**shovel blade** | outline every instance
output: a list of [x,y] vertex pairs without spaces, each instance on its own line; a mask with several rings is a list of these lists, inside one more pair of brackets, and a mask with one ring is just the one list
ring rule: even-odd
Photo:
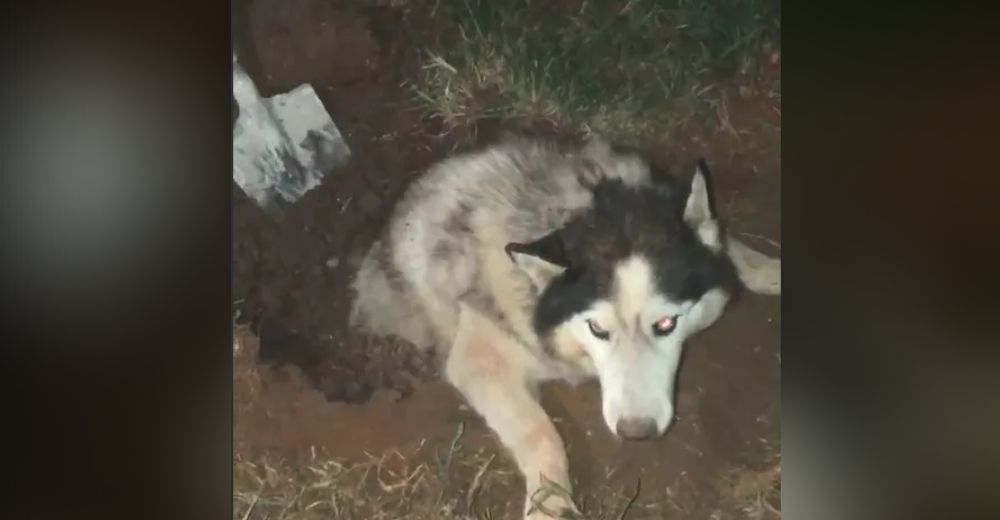
[[234,62],[233,91],[235,119],[233,125],[233,178],[242,191],[272,216],[280,219],[288,209],[306,193],[320,184],[326,175],[347,163],[350,158],[350,151],[340,132],[310,85],[302,85],[289,92],[266,98],[261,97],[254,83],[240,66]]

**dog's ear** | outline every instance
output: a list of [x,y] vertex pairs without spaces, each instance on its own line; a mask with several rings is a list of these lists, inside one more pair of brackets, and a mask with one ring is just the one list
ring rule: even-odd
[[565,271],[570,265],[561,231],[557,230],[535,241],[528,243],[510,243],[505,246],[505,251],[515,265],[528,276],[539,292],[542,290],[556,277]]
[[697,164],[691,182],[690,191],[684,208],[684,220],[695,232],[701,242],[710,249],[717,252],[722,249],[719,226],[716,217],[712,197],[710,174],[704,159],[700,159]]

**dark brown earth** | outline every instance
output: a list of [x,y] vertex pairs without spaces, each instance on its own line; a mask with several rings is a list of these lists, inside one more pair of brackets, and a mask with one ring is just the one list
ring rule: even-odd
[[[240,58],[266,96],[308,82],[313,84],[354,153],[350,164],[300,200],[280,223],[272,220],[234,188],[233,283],[237,323],[246,324],[259,339],[259,353],[236,355],[235,449],[241,457],[275,451],[292,460],[306,460],[317,447],[338,460],[359,460],[367,454],[395,450],[406,456],[421,457],[427,446],[448,446],[463,421],[465,445],[500,453],[498,467],[512,468],[487,429],[448,386],[436,379],[434,364],[402,344],[364,338],[345,329],[350,281],[362,255],[382,225],[391,206],[412,179],[432,163],[470,140],[466,132],[444,132],[440,123],[416,107],[405,82],[413,78],[419,65],[418,47],[428,29],[413,2],[286,0],[241,0],[236,2],[235,41]],[[598,387],[589,384],[575,390],[558,384],[546,390],[543,401],[566,439],[579,493],[599,499],[604,493],[632,493],[641,479],[641,493],[627,518],[754,518],[779,506],[776,487],[753,490],[757,477],[780,470],[780,299],[748,295],[732,305],[724,318],[689,344],[679,380],[678,420],[664,439],[643,443],[624,443],[613,439],[601,420]],[[713,169],[720,211],[748,242],[774,255],[780,234],[780,64],[775,54],[757,84],[727,106],[728,127],[708,134],[697,132],[652,152],[669,167],[686,166],[694,156],[705,156]],[[505,510],[515,518],[523,499],[515,478],[489,487],[492,501],[512,504]],[[733,500],[758,500],[753,493],[764,493],[768,508],[743,508]]]

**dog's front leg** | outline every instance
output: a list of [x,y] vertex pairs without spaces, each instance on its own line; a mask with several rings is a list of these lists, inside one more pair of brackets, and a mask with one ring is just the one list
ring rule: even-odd
[[578,518],[578,511],[569,495],[571,491],[566,453],[562,440],[552,422],[531,391],[529,373],[531,359],[521,345],[500,330],[488,319],[474,310],[463,305],[460,312],[458,333],[446,360],[445,375],[494,431],[513,456],[526,481],[525,518],[533,520],[568,518]]

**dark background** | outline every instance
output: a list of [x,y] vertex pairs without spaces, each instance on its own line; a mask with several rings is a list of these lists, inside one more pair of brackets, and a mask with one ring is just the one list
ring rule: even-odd
[[[231,509],[230,141],[231,137],[229,5],[209,2],[57,4],[57,2],[7,3],[3,17],[3,263],[8,383],[6,424],[13,498],[6,509],[35,518],[224,518]],[[842,2],[789,6],[783,10],[783,120],[785,307],[783,311],[783,509],[788,518],[996,518],[1000,447],[996,251],[998,212],[996,47],[989,15],[955,8]],[[69,153],[98,130],[68,116],[86,108],[117,122],[100,154]],[[121,190],[102,189],[88,161],[117,159]],[[94,211],[96,207],[129,224],[108,231]],[[99,192],[87,207],[73,205]],[[47,232],[68,240],[46,241]]]

